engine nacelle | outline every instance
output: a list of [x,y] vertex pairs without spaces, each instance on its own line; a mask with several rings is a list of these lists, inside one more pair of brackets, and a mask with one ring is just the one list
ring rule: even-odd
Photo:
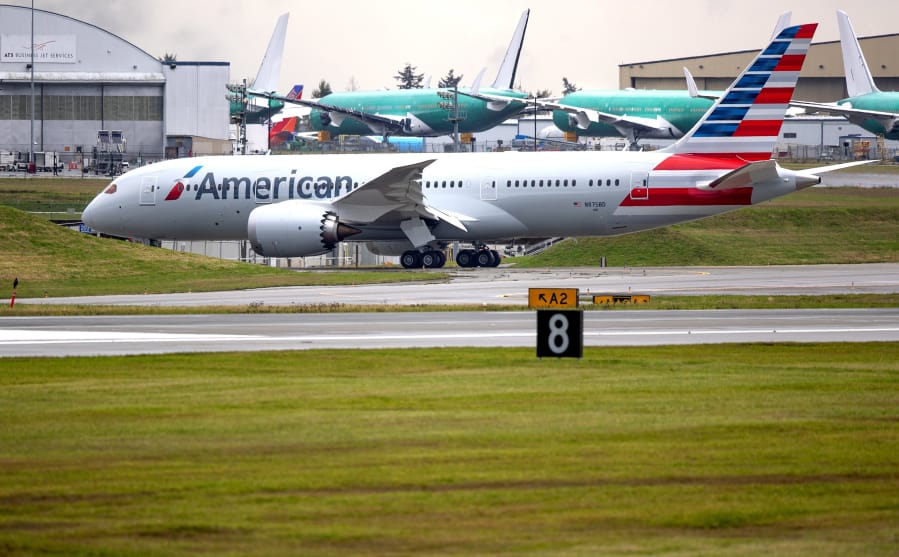
[[414,114],[410,112],[400,122],[404,133],[410,135],[426,135],[432,133],[433,129]]
[[258,207],[250,213],[248,220],[248,237],[255,252],[266,257],[302,257],[322,254],[334,248],[337,243],[360,232],[357,228],[340,223],[332,205],[328,203],[318,203],[302,200],[291,200]]

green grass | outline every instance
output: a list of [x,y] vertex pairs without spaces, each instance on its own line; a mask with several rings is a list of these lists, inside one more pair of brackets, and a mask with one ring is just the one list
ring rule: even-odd
[[743,345],[587,349],[583,361],[536,360],[531,349],[454,349],[289,352],[50,359],[0,359],[0,553],[7,555],[506,555],[895,555],[899,517],[899,343],[865,344]]
[[11,207],[24,211],[42,213],[48,218],[79,218],[84,207],[109,183],[108,179],[88,178],[84,179],[35,177],[26,179],[20,178],[0,178],[0,205]]
[[42,219],[14,209],[0,206],[0,278],[5,298],[14,278],[19,278],[18,297],[50,297],[107,294],[158,293],[223,290],[298,285],[351,284],[444,279],[445,274],[437,272],[347,271],[333,272],[299,272],[231,261],[149,247],[132,243],[99,238],[61,228]]
[[603,256],[609,266],[672,266],[689,265],[708,266],[892,262],[899,261],[899,189],[875,188],[813,188],[768,203],[702,220],[650,231],[616,237],[569,239],[536,256],[510,259],[518,267],[597,266]]

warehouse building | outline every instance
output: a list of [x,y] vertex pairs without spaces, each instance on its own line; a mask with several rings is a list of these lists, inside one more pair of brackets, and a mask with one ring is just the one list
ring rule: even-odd
[[[758,50],[739,51],[665,60],[627,63],[619,66],[619,87],[624,88],[649,89],[686,89],[683,68],[687,68],[692,74],[699,88],[707,90],[724,90],[758,54]],[[794,95],[795,99],[817,102],[830,102],[847,97],[841,50],[839,41],[812,43],[806,58]],[[886,91],[899,90],[899,62],[894,54],[899,51],[899,33],[868,37],[859,37],[859,43],[874,78],[880,89]]]
[[230,153],[228,102],[223,101],[231,70],[229,62],[197,62],[163,61],[108,31],[65,15],[21,6],[0,5],[0,151],[27,157],[29,153],[52,153],[65,164],[90,164],[96,160],[129,161],[140,164],[165,157]]

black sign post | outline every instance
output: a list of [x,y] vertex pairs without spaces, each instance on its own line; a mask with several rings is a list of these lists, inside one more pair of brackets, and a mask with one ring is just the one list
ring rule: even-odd
[[551,357],[560,358],[566,357],[573,358],[583,358],[583,310],[565,310],[553,309],[551,310],[537,310],[537,358]]

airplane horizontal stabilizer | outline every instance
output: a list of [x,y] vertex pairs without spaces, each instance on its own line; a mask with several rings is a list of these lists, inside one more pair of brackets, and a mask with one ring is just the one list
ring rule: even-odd
[[738,188],[749,187],[763,183],[777,180],[779,178],[776,161],[770,159],[761,161],[751,162],[726,174],[707,184],[698,186],[698,189],[719,191]]
[[797,172],[804,174],[815,175],[827,173],[846,168],[878,162],[878,160],[864,160],[862,161],[855,161],[808,169],[804,169]]

